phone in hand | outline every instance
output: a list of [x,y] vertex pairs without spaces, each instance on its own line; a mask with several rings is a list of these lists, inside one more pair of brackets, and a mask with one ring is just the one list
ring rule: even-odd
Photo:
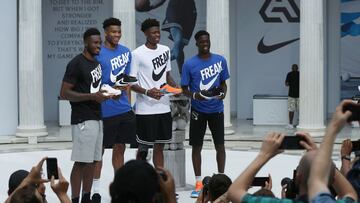
[[49,180],[50,180],[53,175],[55,179],[59,179],[58,175],[58,171],[57,158],[48,158],[46,159],[47,171],[47,176]]
[[360,121],[360,104],[358,103],[352,103],[354,104],[349,104],[343,107],[343,112],[350,111],[351,111],[352,115],[349,117],[348,122],[355,121]]
[[305,149],[301,144],[300,146],[300,141],[304,141],[304,138],[296,135],[297,136],[285,136],[282,143],[281,144],[279,148],[280,149],[292,150]]
[[253,181],[252,182],[251,186],[261,186],[261,187],[265,186],[265,183],[266,181],[269,182],[269,177],[254,177]]
[[355,140],[357,141],[351,141],[352,143],[352,151],[359,151],[360,149],[360,140]]

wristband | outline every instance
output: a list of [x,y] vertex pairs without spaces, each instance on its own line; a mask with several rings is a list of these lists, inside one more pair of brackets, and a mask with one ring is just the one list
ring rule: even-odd
[[147,95],[148,91],[146,88],[145,91],[144,95],[148,96]]
[[345,155],[341,157],[342,161],[344,159],[350,161],[351,159],[349,155]]
[[192,96],[193,99],[196,100],[195,95],[196,97],[196,92],[194,92]]

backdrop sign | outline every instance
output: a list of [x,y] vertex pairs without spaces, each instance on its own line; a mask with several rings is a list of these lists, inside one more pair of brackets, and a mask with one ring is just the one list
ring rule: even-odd
[[[299,0],[285,0],[281,1],[273,0],[256,1],[240,0],[238,3],[238,9],[237,38],[238,42],[237,49],[238,50],[237,57],[238,64],[237,75],[237,89],[238,99],[237,112],[238,118],[244,119],[247,118],[252,118],[252,100],[253,96],[258,94],[283,95],[287,95],[288,90],[285,84],[285,79],[287,74],[291,69],[291,64],[299,64],[299,20],[300,16],[299,5]],[[301,67],[299,69],[301,73]]]
[[61,82],[68,62],[83,50],[83,34],[86,29],[92,27],[97,27],[103,34],[102,23],[104,19],[112,16],[112,0],[42,0],[43,44],[44,90],[44,103],[45,121],[54,121],[58,120],[58,98]]

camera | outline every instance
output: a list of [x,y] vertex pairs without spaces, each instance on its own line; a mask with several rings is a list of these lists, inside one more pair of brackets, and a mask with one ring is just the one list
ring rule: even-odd
[[286,186],[286,190],[285,194],[286,198],[291,199],[292,199],[296,198],[297,192],[298,194],[297,188],[295,182],[296,174],[296,170],[294,170],[293,173],[293,178],[286,177],[281,180],[281,186],[287,185]]

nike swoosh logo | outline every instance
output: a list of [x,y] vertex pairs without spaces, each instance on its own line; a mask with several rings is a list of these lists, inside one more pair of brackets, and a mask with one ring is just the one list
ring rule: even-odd
[[297,38],[282,42],[270,45],[265,45],[263,41],[264,37],[262,37],[262,38],[258,44],[257,49],[259,53],[266,54],[272,52],[285,46],[299,40],[299,38]]
[[219,75],[218,73],[210,82],[204,85],[201,80],[200,83],[200,90],[209,90],[212,86],[218,77]]
[[162,70],[161,69],[160,73],[156,74],[155,71],[156,70],[153,70],[152,75],[153,80],[156,81],[160,80],[160,79],[163,75],[164,71],[165,73],[166,67],[165,65]]
[[[98,82],[93,83],[91,83],[90,88],[90,93],[95,93],[99,91],[100,90],[101,80],[96,81]],[[98,85],[94,87],[94,85],[97,83]]]
[[113,74],[112,70],[111,72],[110,70],[110,81],[113,83],[115,83],[117,79],[117,76],[123,73],[125,69],[124,67],[118,74]]

